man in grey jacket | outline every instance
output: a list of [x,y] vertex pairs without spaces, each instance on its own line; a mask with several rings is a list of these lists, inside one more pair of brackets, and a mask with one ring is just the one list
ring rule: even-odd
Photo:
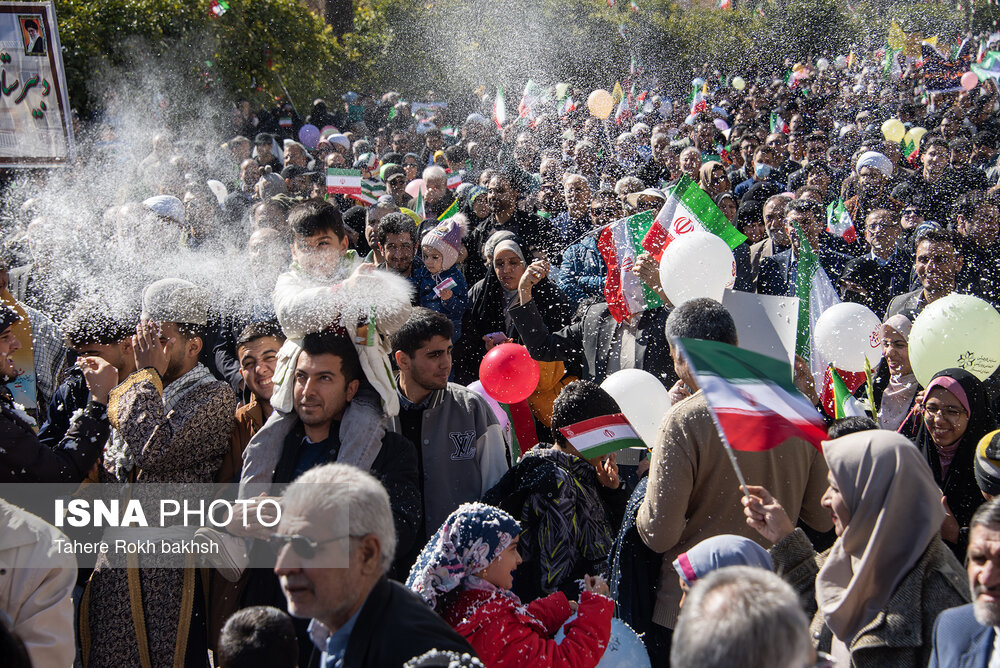
[[[424,505],[423,538],[429,538],[460,503],[477,501],[510,467],[511,459],[500,427],[490,407],[481,396],[462,386],[448,382],[452,367],[452,322],[447,316],[426,308],[414,308],[407,322],[391,336],[393,354],[399,369],[398,389],[400,400],[400,413],[390,419],[388,430],[401,434],[416,445],[418,470]],[[422,545],[419,539],[412,556],[414,560]]]

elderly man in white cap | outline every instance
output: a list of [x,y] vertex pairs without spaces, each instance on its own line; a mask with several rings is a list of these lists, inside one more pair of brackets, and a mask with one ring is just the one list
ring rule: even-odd
[[[236,402],[229,384],[217,380],[198,360],[208,315],[207,294],[187,280],[168,278],[152,283],[143,291],[141,321],[132,340],[137,370],[110,392],[108,418],[120,436],[107,444],[101,480],[142,483],[212,483],[230,445]],[[81,611],[81,623],[89,632],[90,644],[87,658],[90,665],[145,665],[149,657],[156,657],[156,665],[179,665],[192,655],[203,657],[208,645],[203,618],[195,613],[197,596],[185,595],[196,590],[194,568],[110,568],[110,562],[102,557],[90,581],[88,606]],[[143,495],[139,484],[132,495]]]
[[858,177],[858,194],[850,198],[844,203],[857,231],[858,240],[848,245],[855,255],[862,255],[867,249],[863,241],[865,235],[864,222],[870,213],[878,209],[888,210],[897,223],[905,204],[890,196],[888,184],[893,174],[893,165],[891,160],[883,154],[875,151],[868,151],[860,155],[855,166]]

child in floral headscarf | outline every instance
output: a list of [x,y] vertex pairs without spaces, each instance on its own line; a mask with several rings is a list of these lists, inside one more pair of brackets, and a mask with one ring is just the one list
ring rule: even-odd
[[[520,525],[513,517],[501,509],[478,503],[462,505],[452,513],[423,549],[407,580],[407,586],[422,597],[472,645],[486,666],[567,666],[590,668],[599,663],[609,641],[613,603],[607,596],[607,584],[599,577],[586,577],[579,603],[569,602],[563,593],[557,592],[524,606],[510,590],[514,570],[521,561],[516,549]],[[565,629],[565,638],[558,643],[552,639],[575,610],[578,616]]]

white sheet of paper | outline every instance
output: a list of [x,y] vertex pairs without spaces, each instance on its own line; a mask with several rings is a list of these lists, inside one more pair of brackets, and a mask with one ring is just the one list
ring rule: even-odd
[[797,322],[799,306],[799,298],[793,297],[762,295],[726,289],[723,298],[722,303],[732,316],[737,327],[739,339],[739,347],[786,361],[791,365],[794,375],[794,366]]

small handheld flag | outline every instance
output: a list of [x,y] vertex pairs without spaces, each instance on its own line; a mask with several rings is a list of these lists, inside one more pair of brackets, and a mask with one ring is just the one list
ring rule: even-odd
[[354,170],[327,168],[327,194],[361,195],[362,191],[361,174],[359,170]]
[[445,290],[449,290],[455,287],[458,283],[452,277],[448,277],[433,287],[433,291],[437,297],[441,297],[441,293]]
[[590,419],[558,429],[572,446],[586,459],[598,457],[626,448],[639,448],[646,449],[646,445],[631,426],[624,414],[619,413]]

